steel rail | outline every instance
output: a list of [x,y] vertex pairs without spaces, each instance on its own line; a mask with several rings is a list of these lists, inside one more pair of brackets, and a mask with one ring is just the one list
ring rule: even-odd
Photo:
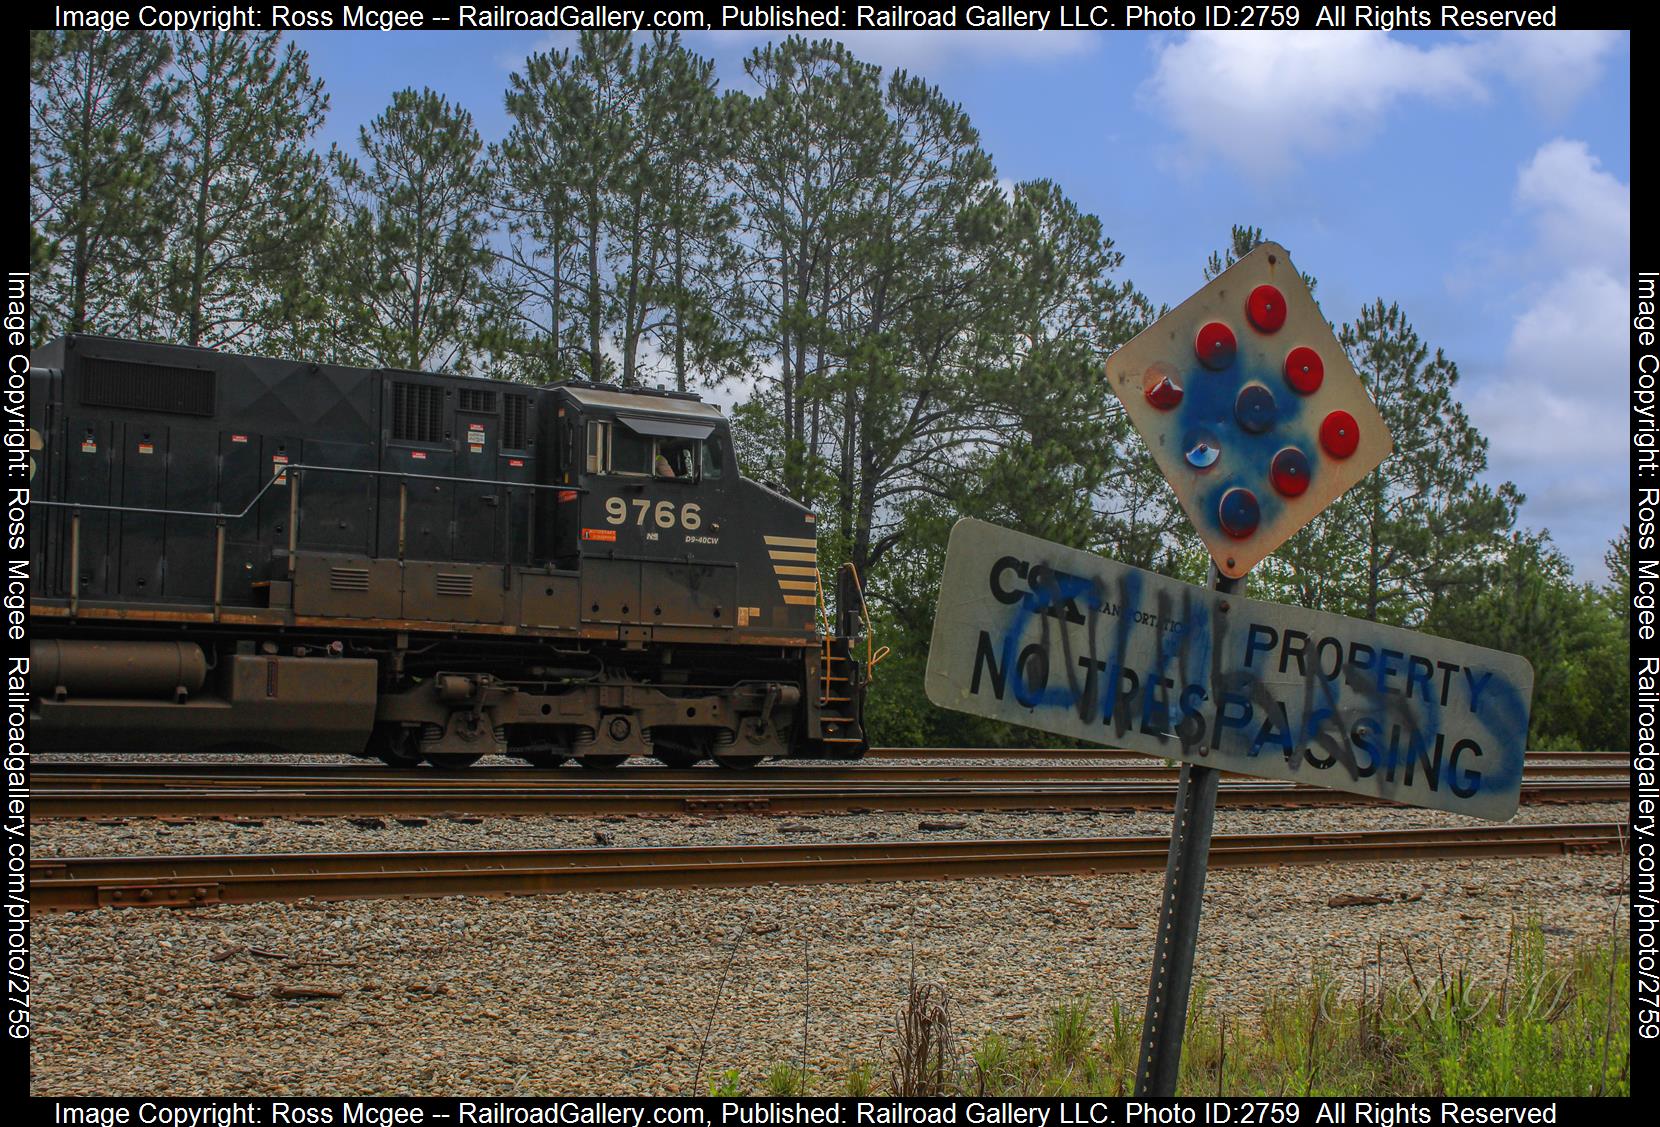
[[[270,787],[305,785],[445,786],[503,784],[534,787],[665,783],[730,787],[740,780],[762,782],[1032,782],[1049,780],[1072,782],[1120,781],[1129,778],[1175,781],[1177,768],[1143,755],[1140,765],[1130,763],[1042,765],[892,765],[881,763],[844,766],[788,765],[737,774],[713,767],[670,769],[653,764],[596,772],[573,766],[558,770],[525,766],[473,767],[456,772],[337,763],[309,764],[163,762],[98,764],[82,763],[36,766],[30,780],[40,786],[135,786],[139,785],[200,786],[261,784]],[[1630,779],[1630,768],[1622,765],[1544,763],[1525,767],[1527,779]],[[1224,771],[1227,778],[1251,778]]]
[[[872,747],[867,754],[867,759],[927,759],[950,758],[983,759],[1095,759],[1112,761],[1149,758],[1144,753],[1111,748],[1059,749],[1033,748],[951,747]],[[1607,762],[1630,763],[1630,752],[1613,750],[1530,750],[1525,757],[1529,763],[1545,760],[1583,759]]]
[[[1018,784],[974,781],[892,782],[850,779],[832,782],[787,778],[795,772],[768,772],[763,779],[733,778],[707,771],[689,780],[681,773],[638,771],[623,779],[574,778],[554,784],[543,777],[537,784],[427,779],[417,783],[355,778],[332,783],[287,778],[272,785],[254,778],[205,786],[159,785],[143,777],[128,784],[112,778],[35,786],[31,812],[38,818],[159,817],[173,816],[242,817],[481,814],[514,815],[678,814],[1084,809],[1103,810],[1169,809],[1176,791],[1170,782],[1123,780]],[[1218,799],[1224,806],[1272,808],[1375,804],[1383,800],[1331,789],[1252,779],[1222,785]],[[1629,781],[1523,781],[1522,801],[1529,803],[1623,802],[1629,799]]]
[[[1158,836],[784,845],[363,853],[36,858],[29,861],[30,894],[37,909],[50,913],[106,907],[175,907],[301,899],[420,898],[451,895],[517,895],[566,891],[653,887],[730,887],[771,883],[799,884],[1159,871],[1165,867],[1167,841]],[[1626,849],[1625,829],[1617,823],[1569,823],[1331,833],[1217,835],[1211,846],[1211,866],[1237,867],[1606,853]]]

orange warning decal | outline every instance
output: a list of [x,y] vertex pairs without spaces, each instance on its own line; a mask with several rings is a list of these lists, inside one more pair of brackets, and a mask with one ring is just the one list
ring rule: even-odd
[[616,530],[612,529],[595,529],[583,528],[582,533],[582,539],[596,541],[615,542],[617,537]]

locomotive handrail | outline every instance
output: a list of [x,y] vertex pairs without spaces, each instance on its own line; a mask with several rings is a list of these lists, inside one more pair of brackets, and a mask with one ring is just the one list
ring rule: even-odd
[[[400,487],[398,523],[398,559],[404,559],[408,481],[442,481],[510,489],[551,490],[574,493],[589,493],[585,487],[566,484],[545,484],[530,482],[505,482],[497,480],[295,463],[278,469],[239,512],[227,513],[43,500],[32,500],[30,504],[71,510],[71,529],[69,614],[74,617],[79,609],[81,518],[83,510],[209,519],[216,522],[213,606],[213,621],[218,622],[222,611],[226,523],[247,517],[264,496],[281,481],[289,489],[288,572],[292,577],[297,563],[300,514],[298,496],[301,471],[314,471],[399,479]],[[503,572],[504,588],[510,583],[511,567]],[[504,558],[512,553],[504,546]]]
[[851,560],[843,565],[849,572],[853,582],[854,589],[858,595],[860,614],[863,622],[866,647],[866,677],[872,676],[874,668],[892,652],[889,646],[874,648],[873,628],[870,619],[868,605],[857,569]]
[[97,504],[93,503],[30,499],[33,506],[169,516],[192,517],[221,520],[238,520],[248,515],[265,495],[277,482],[298,471],[316,471],[396,478],[408,480],[430,480],[533,490],[554,490],[582,493],[590,492],[586,487],[564,484],[547,484],[528,482],[506,482],[497,480],[412,473],[296,463],[277,471],[242,509],[236,512],[221,512]]

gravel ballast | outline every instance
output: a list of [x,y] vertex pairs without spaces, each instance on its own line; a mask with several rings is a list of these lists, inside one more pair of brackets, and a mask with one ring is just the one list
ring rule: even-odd
[[[79,913],[35,920],[32,1092],[43,1095],[281,1093],[513,1094],[595,1092],[691,1094],[722,1068],[739,1067],[753,1091],[772,1062],[799,1059],[809,985],[808,1064],[819,1091],[835,1088],[850,1062],[871,1061],[886,1075],[894,1017],[911,972],[947,986],[960,1049],[989,1033],[1036,1034],[1050,1005],[1081,995],[1140,1014],[1162,874],[1104,876],[563,894],[504,900],[453,898]],[[1206,1003],[1249,1020],[1271,993],[1305,986],[1317,964],[1354,989],[1364,969],[1375,982],[1379,941],[1390,980],[1405,975],[1404,950],[1423,967],[1439,960],[1478,976],[1501,977],[1511,927],[1537,918],[1553,951],[1608,937],[1620,905],[1621,858],[1575,857],[1211,872],[1197,967],[1211,984]],[[497,819],[364,829],[339,818],[245,826],[214,822],[36,823],[35,856],[56,854],[589,845],[600,828],[620,846],[704,842],[1168,833],[1169,814],[1133,814],[963,814],[964,829],[923,834],[917,824],[936,815],[689,819]],[[1218,811],[1218,832],[1458,824],[1464,820],[1428,811],[1376,807],[1290,811]],[[1620,820],[1620,807],[1524,807],[1522,821]],[[1343,896],[1384,902],[1329,907]]]

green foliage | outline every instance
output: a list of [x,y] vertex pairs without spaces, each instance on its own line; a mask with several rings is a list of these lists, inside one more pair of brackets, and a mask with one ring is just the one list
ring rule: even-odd
[[146,308],[144,284],[162,244],[165,214],[158,188],[163,178],[176,83],[167,75],[173,44],[168,36],[100,31],[68,31],[31,34],[30,185],[32,291],[38,319],[33,331],[37,342],[61,333],[90,332],[132,335],[143,331]]
[[866,1097],[875,1094],[876,1074],[876,1066],[870,1061],[860,1061],[849,1066],[844,1084],[844,1094],[853,1097]]
[[1526,656],[1533,665],[1535,674],[1530,746],[1566,748],[1620,748],[1629,740],[1628,718],[1630,701],[1628,608],[1621,584],[1629,584],[1628,571],[1622,576],[1617,562],[1629,558],[1628,531],[1609,548],[1611,583],[1602,589],[1574,582],[1570,566],[1546,534],[1516,533],[1496,544],[1480,569],[1480,588],[1462,599],[1438,604],[1424,625],[1427,631]]
[[481,159],[483,145],[470,114],[430,89],[396,91],[388,108],[360,133],[358,145],[364,164],[337,149],[331,155],[341,197],[341,220],[333,249],[351,336],[342,338],[340,350],[366,362],[415,369],[466,369],[477,347],[490,251],[486,245],[492,177]]
[[311,77],[306,55],[292,44],[282,50],[278,33],[209,32],[183,34],[178,38],[174,69],[178,77],[177,115],[162,194],[169,224],[160,282],[162,304],[154,332],[193,345],[253,349],[294,320],[321,321],[323,312],[311,283],[329,218],[329,194],[322,161],[307,141],[322,123],[329,102],[319,81]]
[[807,1095],[812,1076],[796,1065],[785,1062],[778,1062],[770,1068],[763,1085],[763,1094],[776,1097]]
[[712,61],[686,51],[675,34],[658,33],[638,45],[626,32],[583,32],[575,50],[532,54],[508,82],[507,109],[515,124],[491,156],[502,176],[497,212],[510,234],[496,281],[500,311],[493,338],[494,347],[534,381],[574,377],[636,384],[649,375],[670,375],[682,391],[701,373],[714,379],[732,373],[743,352],[737,334],[735,215],[721,175],[733,132],[717,92]]
[[[1304,989],[1270,996],[1253,1020],[1226,1019],[1208,1002],[1205,982],[1196,983],[1185,1030],[1179,1095],[1269,1095],[1524,1096],[1627,1095],[1630,1091],[1630,947],[1616,940],[1583,946],[1553,960],[1537,924],[1514,930],[1505,971],[1499,981],[1479,980],[1461,968],[1420,966],[1405,948],[1388,956],[1395,974],[1368,974],[1359,992],[1341,992],[1328,968],[1317,966]],[[952,1089],[964,1095],[1125,1095],[1134,1090],[1141,1017],[1114,1004],[1098,1028],[1088,1001],[1072,1000],[1049,1009],[1043,1035],[1031,1040],[990,1033],[972,1050]]]
[[709,1085],[709,1096],[714,1097],[737,1097],[745,1094],[742,1083],[741,1072],[736,1068],[729,1068],[724,1070],[718,1076],[710,1078]]

